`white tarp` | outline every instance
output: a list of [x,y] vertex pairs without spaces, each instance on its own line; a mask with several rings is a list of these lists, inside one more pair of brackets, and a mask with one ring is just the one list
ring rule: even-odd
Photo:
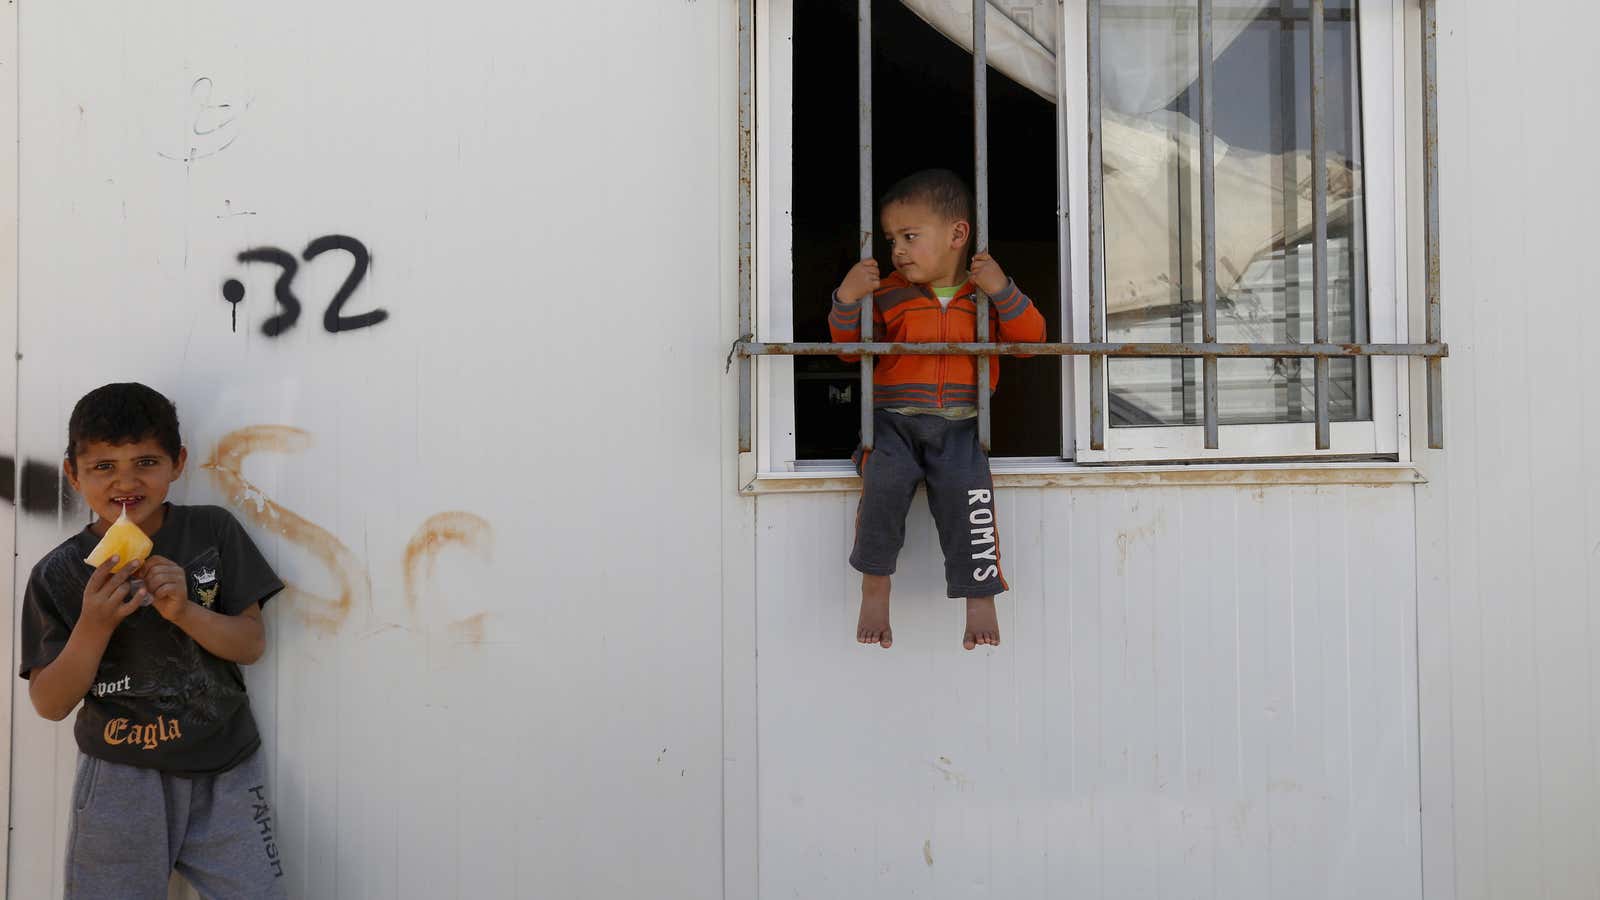
[[[1191,24],[1176,23],[1170,9],[1158,15],[1135,16],[1133,7],[1149,8],[1149,1],[1105,0],[1102,30],[1104,197],[1107,227],[1107,311],[1112,314],[1172,303],[1172,240],[1179,233],[1191,244],[1189,256],[1197,270],[1184,280],[1198,284],[1199,228],[1182,228],[1172,218],[1172,189],[1182,169],[1198,207],[1199,163],[1198,125],[1191,117],[1166,109],[1198,76],[1197,36]],[[1218,288],[1230,293],[1253,261],[1282,243],[1283,169],[1288,164],[1297,175],[1290,189],[1309,197],[1312,168],[1308,153],[1299,150],[1290,157],[1237,150],[1218,139],[1215,146]],[[990,0],[986,25],[989,62],[995,69],[1054,103],[1059,5],[1055,0]],[[972,4],[963,0],[901,0],[910,10],[970,53],[972,45]],[[1218,0],[1214,17],[1215,56],[1220,56],[1267,6],[1267,0]],[[1361,189],[1360,172],[1329,156],[1329,218],[1337,217]]]
[[[1197,78],[1197,46],[1191,42],[1171,40],[1175,28],[1171,16],[1134,17],[1117,15],[1117,6],[1134,6],[1129,0],[1106,0],[1102,19],[1103,99],[1106,109],[1135,116],[1163,109]],[[1007,76],[1053,102],[1056,94],[1055,53],[1057,47],[1059,4],[1056,0],[990,0],[986,26],[989,64]],[[902,0],[905,6],[970,53],[972,49],[972,4],[963,0]],[[1269,0],[1221,0],[1214,14],[1213,37],[1215,55],[1220,56],[1267,4]]]

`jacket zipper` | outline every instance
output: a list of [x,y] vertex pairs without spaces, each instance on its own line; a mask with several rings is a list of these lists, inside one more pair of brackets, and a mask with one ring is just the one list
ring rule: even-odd
[[[944,392],[946,385],[946,357],[940,354],[937,358],[936,379],[938,408],[944,409]],[[940,316],[940,342],[950,341],[948,330],[948,313],[949,307],[962,298],[958,292],[957,296],[952,298],[949,305],[941,303]],[[975,333],[971,340],[976,340]]]
[[[942,355],[937,357],[936,380],[936,396],[937,408],[944,409],[945,368],[946,363],[944,355]],[[940,303],[940,342],[947,341],[947,322],[948,306]],[[936,296],[934,302],[938,302]],[[950,302],[954,303],[954,297]]]

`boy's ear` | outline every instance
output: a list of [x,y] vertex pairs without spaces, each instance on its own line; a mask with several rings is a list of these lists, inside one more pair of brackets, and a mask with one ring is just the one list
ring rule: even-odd
[[186,464],[187,458],[187,450],[186,446],[181,446],[176,459],[175,458],[174,479],[181,475]]
[[959,248],[965,246],[969,243],[971,236],[971,228],[970,223],[965,220],[956,220],[952,225],[951,248]]
[[70,455],[63,458],[62,469],[64,474],[70,486],[76,491],[81,492],[79,485],[74,458]]

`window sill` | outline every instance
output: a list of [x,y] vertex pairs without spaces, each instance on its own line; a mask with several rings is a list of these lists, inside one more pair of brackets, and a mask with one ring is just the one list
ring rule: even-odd
[[[1412,463],[1384,462],[1295,462],[1153,465],[1105,465],[1039,464],[1031,461],[1018,465],[998,460],[992,465],[996,488],[1102,488],[1203,486],[1400,485],[1427,483],[1418,468]],[[741,454],[741,495],[860,491],[861,481],[850,466],[808,468],[800,472],[755,474],[744,468],[746,454]]]

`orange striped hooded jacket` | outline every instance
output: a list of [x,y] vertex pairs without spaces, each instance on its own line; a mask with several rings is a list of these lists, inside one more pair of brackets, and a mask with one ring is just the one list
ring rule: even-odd
[[[927,286],[912,284],[896,271],[883,279],[874,293],[873,318],[873,340],[889,342],[968,342],[976,340],[975,286],[970,280],[962,286],[945,310]],[[977,402],[977,356],[884,356],[876,363],[874,408],[975,406]],[[1003,289],[990,297],[991,338],[1007,342],[1037,342],[1046,339],[1046,323],[1037,308],[1010,280]],[[835,294],[828,322],[834,342],[859,342],[861,302],[842,303]],[[992,387],[999,386],[999,358],[994,357],[990,365]],[[846,361],[855,361],[859,357],[843,356]]]

